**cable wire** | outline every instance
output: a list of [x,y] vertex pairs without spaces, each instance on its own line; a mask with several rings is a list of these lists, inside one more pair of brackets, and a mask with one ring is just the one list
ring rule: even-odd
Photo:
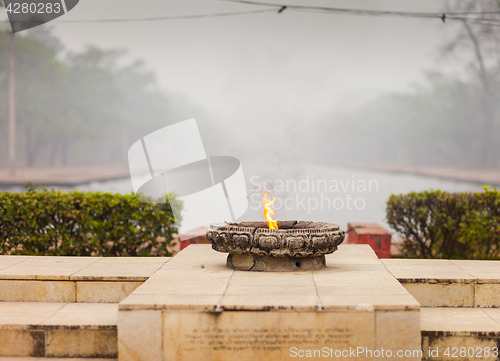
[[[469,21],[475,24],[481,24],[489,26],[500,26],[500,18],[483,17],[486,15],[500,14],[500,11],[474,12],[422,12],[400,11],[376,10],[326,7],[322,6],[296,5],[277,3],[272,3],[249,0],[222,0],[229,2],[257,6],[264,6],[268,8],[256,10],[201,14],[172,16],[166,16],[135,18],[118,18],[98,19],[76,20],[66,20],[62,19],[57,21],[59,23],[110,23],[133,22],[163,21],[196,19],[237,16],[273,12],[280,14],[288,10],[293,10],[303,12],[344,14],[364,16],[391,16],[417,18],[439,19],[445,22],[449,20],[464,21]],[[7,23],[10,21],[6,20],[0,22]]]
[[417,18],[424,18],[439,19],[443,21],[449,20],[472,21],[476,23],[483,23],[487,25],[500,25],[500,18],[488,18],[476,17],[487,15],[500,14],[500,11],[482,12],[422,12],[400,11],[374,10],[345,8],[339,8],[319,6],[299,5],[295,5],[280,3],[271,3],[247,0],[222,0],[224,1],[249,5],[272,7],[280,13],[285,9],[295,10],[307,12],[345,14],[367,16],[393,16]]
[[[238,16],[242,15],[275,12],[271,9],[262,9],[260,10],[245,11],[233,12],[211,13],[207,14],[197,14],[191,15],[171,16],[148,17],[140,18],[119,18],[97,19],[75,20],[58,20],[57,23],[105,23],[128,22],[160,21],[177,20],[195,19],[208,18],[223,17]],[[7,23],[10,21],[6,20],[1,22]]]

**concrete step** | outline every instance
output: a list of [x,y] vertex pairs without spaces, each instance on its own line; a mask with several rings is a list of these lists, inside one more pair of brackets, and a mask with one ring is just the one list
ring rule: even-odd
[[435,308],[421,307],[421,327],[423,360],[442,361],[452,360],[485,361],[500,360],[500,308]]
[[165,257],[66,257],[44,256],[12,256],[0,255],[0,301],[15,302],[73,302],[118,303],[130,294],[171,258]]
[[0,302],[0,356],[34,357],[101,358],[117,358],[117,319],[118,305],[109,303],[82,303],[40,302]]
[[383,263],[387,269],[423,307],[461,307],[496,308],[500,307],[500,261],[455,260],[433,259],[383,259]]

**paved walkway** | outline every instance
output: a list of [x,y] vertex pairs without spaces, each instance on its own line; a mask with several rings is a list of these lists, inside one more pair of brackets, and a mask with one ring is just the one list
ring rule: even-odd
[[18,168],[13,175],[7,167],[0,168],[0,185],[7,186],[24,186],[28,181],[37,185],[56,186],[73,186],[90,182],[116,179],[129,177],[129,171],[127,167],[118,165],[119,166],[100,166],[57,168]]
[[500,187],[500,169],[472,169],[445,167],[424,167],[395,165],[373,164],[359,163],[351,163],[347,164],[340,164],[341,166],[393,173],[405,173],[438,178],[442,179],[462,181],[475,183],[483,185],[487,184],[496,187]]

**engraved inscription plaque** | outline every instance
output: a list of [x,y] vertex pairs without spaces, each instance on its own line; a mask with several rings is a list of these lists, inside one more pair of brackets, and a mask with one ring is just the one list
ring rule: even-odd
[[229,311],[218,313],[175,312],[164,312],[164,360],[198,360],[207,359],[220,361],[269,359],[274,360],[290,360],[292,350],[343,350],[351,348],[366,347],[374,349],[374,313],[369,311],[351,312],[261,312]]

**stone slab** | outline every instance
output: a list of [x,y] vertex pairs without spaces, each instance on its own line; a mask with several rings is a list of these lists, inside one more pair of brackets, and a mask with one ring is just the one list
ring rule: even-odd
[[0,301],[11,301],[28,302],[32,301],[55,302],[119,302],[131,293],[141,284],[169,261],[171,257],[60,257],[42,256],[38,257],[28,256],[0,256]]
[[48,357],[117,357],[117,334],[116,330],[104,329],[93,330],[83,329],[69,330],[54,329],[46,331],[45,354]]
[[423,332],[431,331],[452,332],[458,336],[472,335],[478,333],[496,332],[500,334],[500,322],[492,317],[486,312],[490,311],[476,308],[433,308],[421,307],[421,327]]
[[485,284],[480,283],[475,285],[474,302],[475,307],[500,307],[500,283],[483,283]]
[[144,282],[116,281],[76,281],[76,295],[75,300],[76,302],[99,303],[117,303],[132,293],[132,292]]
[[102,281],[110,280],[145,281],[155,272],[167,263],[171,259],[168,257],[109,257],[101,259],[87,267],[74,273],[70,277],[71,280]]
[[475,283],[477,278],[458,266],[454,263],[448,260],[434,259],[384,259],[382,262],[389,272],[400,281],[406,283],[442,283],[446,284],[453,283]]
[[403,283],[403,285],[408,292],[424,307],[474,307],[475,297],[474,293],[475,285],[473,284],[456,283],[446,284],[420,283]]
[[60,281],[50,280],[0,280],[0,301],[16,302],[78,302],[97,303],[101,302],[110,303],[117,303],[132,293],[143,282],[125,281],[77,281],[77,282],[65,280]]
[[[419,304],[389,273],[368,245],[341,245],[338,251],[326,257],[327,268],[320,270],[297,272],[246,272],[229,269],[225,266],[226,254],[214,252],[208,245],[190,245],[155,273],[129,296],[120,302],[118,321],[119,360],[249,360],[262,359],[287,360],[305,352],[313,352],[325,346],[333,351],[356,347],[374,351],[378,345],[388,347],[417,347],[420,343],[419,320]],[[393,343],[383,340],[382,333],[392,333],[395,337]],[[156,335],[163,334],[161,342],[144,328],[146,324]],[[357,355],[350,359],[362,360],[371,359],[371,355]]]
[[[319,306],[328,307],[328,296],[336,296],[335,300],[331,299],[332,305],[336,310],[341,306],[350,309],[360,303],[365,304],[367,298],[381,296],[375,303],[386,308],[404,310],[411,308],[418,309],[418,304],[394,278],[385,269],[369,246],[365,245],[356,245],[340,246],[337,252],[327,256],[327,267],[321,270],[298,272],[253,272],[235,271],[225,267],[225,254],[212,251],[209,245],[192,245],[181,252],[120,303],[120,309],[134,309],[140,299],[146,308],[148,296],[164,296],[163,309],[175,309],[180,302],[175,302],[176,298],[180,299],[196,295],[202,298],[211,299],[218,296],[220,303],[214,304],[214,308],[224,306],[232,308],[255,310],[257,304],[261,304],[263,309],[284,309],[283,300],[289,299],[290,307],[295,296],[304,296],[312,302],[301,304],[313,312]],[[155,310],[162,307],[161,301],[156,297]],[[241,301],[238,305],[234,304],[235,297],[240,297]],[[396,301],[389,299],[393,296],[402,296]],[[201,303],[200,309],[206,309],[206,303]],[[264,304],[255,300],[268,300]]]
[[500,261],[443,260],[427,259],[388,259],[383,261],[384,265],[420,303],[423,307],[500,307]]
[[451,262],[471,275],[477,278],[477,283],[495,283],[500,284],[500,261],[493,261],[471,260],[454,260],[449,262]]
[[92,357],[117,357],[117,304],[100,304],[36,302],[0,302],[0,356]]
[[17,301],[28,302],[32,301],[45,302],[75,302],[75,283],[68,281],[59,281],[53,280],[49,281],[35,280],[0,280],[0,301]]
[[117,320],[118,306],[117,304],[99,303],[91,303],[87,304],[77,303],[69,303],[64,305],[54,313],[42,321],[39,325],[52,326],[74,326],[80,329],[93,329],[97,330],[106,328],[112,330],[116,328]]
[[[32,257],[20,263],[14,264],[7,268],[0,269],[0,279],[16,279],[59,280],[68,280],[72,274],[86,268],[100,259],[99,257],[71,257],[41,256]],[[2,261],[0,258],[0,264]]]
[[132,311],[120,311],[118,317],[118,354],[120,360],[132,360],[163,361],[163,321],[162,312],[157,310],[136,310]]
[[441,308],[421,308],[422,349],[424,353],[424,360],[440,361],[459,360],[468,360],[477,361],[484,360],[495,361],[499,359],[498,354],[494,349],[498,350],[498,345],[500,341],[500,309],[456,308]]
[[47,329],[53,326],[72,326],[86,328],[116,327],[118,306],[117,304],[103,304],[69,303],[47,302],[0,302],[0,328],[33,329]]
[[11,255],[0,255],[0,270],[1,270],[23,262],[29,259],[34,257],[35,256],[31,256]]
[[398,312],[386,312],[380,311],[376,313],[376,349],[393,350],[405,352],[402,357],[396,354],[383,358],[387,360],[400,360],[417,361],[421,359],[421,355],[416,351],[420,350],[421,345],[420,328],[420,313],[417,309],[409,312],[400,311]]
[[121,280],[134,281],[144,281],[170,260],[170,257],[65,257],[43,256],[0,256],[0,280],[56,280],[117,281]]
[[483,309],[484,314],[485,313],[499,324],[500,324],[500,308],[494,308],[492,309]]
[[18,326],[35,325],[39,324],[65,306],[65,303],[43,302],[0,302],[0,327],[12,326],[14,327]]
[[0,328],[0,356],[44,356],[45,335],[44,331],[22,329],[20,330],[4,329]]

